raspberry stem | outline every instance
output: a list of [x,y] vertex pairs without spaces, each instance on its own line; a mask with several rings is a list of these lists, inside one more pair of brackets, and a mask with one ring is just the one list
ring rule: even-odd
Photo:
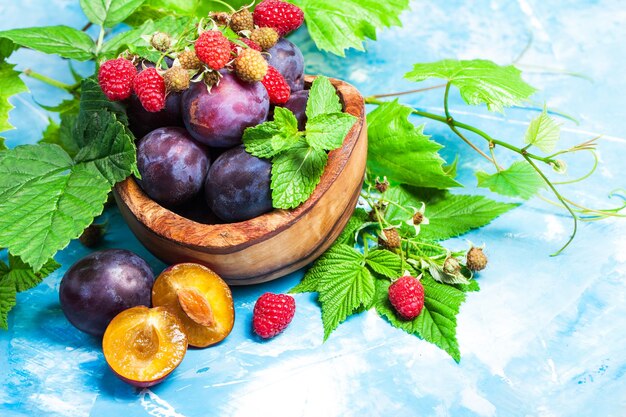
[[29,77],[40,81],[57,88],[67,91],[68,93],[72,93],[76,91],[76,89],[80,86],[80,82],[72,85],[61,82],[44,75],[31,70],[31,69],[27,68],[21,73]]

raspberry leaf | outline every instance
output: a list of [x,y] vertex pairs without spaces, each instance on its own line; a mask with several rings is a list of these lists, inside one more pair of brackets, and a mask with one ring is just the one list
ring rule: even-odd
[[337,113],[342,112],[342,106],[340,102],[335,88],[327,77],[319,76],[313,81],[310,90],[309,97],[306,108],[306,113],[307,119],[311,120],[321,115]]
[[0,63],[0,132],[10,130],[14,128],[9,122],[9,111],[15,107],[9,102],[9,98],[17,94],[28,91],[26,86],[19,76],[19,72],[15,71],[13,65],[6,63]]
[[57,145],[43,143],[23,146],[0,153],[0,246],[10,248],[12,254],[19,256],[37,271],[44,265],[46,261],[80,234],[102,210],[112,185],[136,171],[136,152],[132,138],[126,132],[126,127],[116,120],[115,114],[104,111],[87,116],[84,132],[86,136],[82,141],[85,145],[73,159]]
[[525,143],[532,145],[546,153],[552,152],[555,148],[556,144],[560,138],[560,127],[555,120],[548,115],[545,107],[543,113],[532,120],[525,135]]
[[329,151],[341,147],[346,136],[356,122],[356,117],[346,113],[334,113],[332,114],[322,114],[308,120],[306,126],[306,140],[311,146],[317,149]]
[[0,328],[7,329],[8,325],[7,319],[8,313],[16,303],[16,293],[30,289],[38,285],[47,276],[59,268],[60,266],[55,260],[49,259],[37,273],[30,266],[26,264],[18,257],[9,255],[9,264],[0,261]]
[[376,39],[376,29],[394,26],[401,26],[399,15],[408,8],[409,0],[388,0],[384,1],[370,0],[346,0],[342,1],[330,0],[293,0],[292,3],[296,4],[303,10],[307,27],[311,37],[319,48],[343,57],[346,49],[353,48],[364,51],[363,42],[366,38]]
[[112,27],[123,21],[135,11],[146,0],[80,0],[80,5],[88,19],[93,23],[105,27]]
[[456,317],[460,310],[460,306],[465,300],[466,296],[464,292],[452,286],[438,283],[429,277],[425,276],[421,280],[425,294],[424,308],[418,317],[410,321],[405,321],[398,317],[388,298],[388,289],[391,282],[384,280],[376,280],[376,290],[374,306],[379,315],[384,318],[393,326],[424,339],[446,351],[456,362],[460,362],[460,353],[456,333],[457,322]]
[[272,163],[271,183],[273,204],[275,208],[288,209],[295,208],[308,199],[319,182],[327,162],[328,156],[325,151],[316,149],[310,146],[303,140],[299,140],[294,146],[274,157]]
[[373,225],[377,225],[377,223],[371,222],[369,219],[368,213],[362,208],[356,208],[349,220],[344,229],[336,241],[338,243],[344,243],[350,245],[354,245],[357,240],[356,234],[364,228]]
[[375,279],[364,265],[364,255],[352,247],[344,244],[336,244],[319,259],[313,269],[312,276],[319,276],[317,286],[322,312],[322,320],[324,328],[324,339],[325,341],[333,330],[350,315],[360,308],[369,308],[373,300],[375,289]]
[[398,255],[386,250],[370,250],[366,258],[366,263],[376,273],[388,278],[394,279],[399,277],[403,274],[402,267],[402,259]]
[[385,213],[386,220],[393,224],[403,224],[413,216],[411,211],[402,210],[397,206],[406,207],[420,207],[423,202],[426,206],[425,217],[429,220],[428,224],[421,225],[419,236],[422,239],[438,241],[447,239],[461,235],[475,228],[483,227],[501,215],[518,206],[517,204],[498,202],[482,196],[451,194],[447,192],[431,192],[404,186],[396,186],[390,188],[385,195],[386,199],[394,203],[389,206]]
[[411,185],[444,189],[461,185],[444,171],[444,161],[437,152],[443,147],[430,139],[423,132],[423,127],[415,127],[408,119],[411,109],[394,101],[383,104],[367,116],[368,124],[368,168],[374,176],[386,176],[393,181]]
[[432,78],[438,78],[445,79],[460,90],[461,95],[465,102],[471,105],[475,105],[485,103],[490,111],[503,112],[503,108],[518,104],[530,97],[536,90],[525,82],[521,77],[521,71],[512,65],[506,66],[499,66],[490,60],[445,60],[429,63],[415,64],[413,70],[406,74],[405,78],[417,82]]
[[0,31],[0,38],[5,38],[10,40],[20,46],[25,47],[49,54],[56,54],[64,58],[73,59],[80,61],[86,61],[94,58],[95,43],[88,35],[81,31],[67,26],[49,26],[47,27],[37,27]]
[[522,198],[523,199],[528,199],[539,193],[537,192],[546,186],[543,180],[530,164],[524,161],[516,161],[508,168],[491,175],[482,171],[476,172],[479,187],[491,189],[491,191],[505,196]]

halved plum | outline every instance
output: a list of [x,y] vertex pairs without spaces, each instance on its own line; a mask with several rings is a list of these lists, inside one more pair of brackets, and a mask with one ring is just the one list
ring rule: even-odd
[[175,314],[162,307],[150,308],[143,306],[139,306],[125,310],[117,315],[108,326],[105,332],[103,340],[103,352],[107,362],[116,375],[126,382],[137,387],[148,387],[157,384],[165,379],[181,362],[187,350],[188,339],[182,324]]
[[152,294],[153,305],[166,307],[180,318],[187,334],[189,345],[196,347],[206,347],[220,342],[228,336],[234,326],[234,307],[231,290],[225,282],[214,272],[208,268],[198,264],[190,263],[183,263],[169,267],[158,276],[153,287]]

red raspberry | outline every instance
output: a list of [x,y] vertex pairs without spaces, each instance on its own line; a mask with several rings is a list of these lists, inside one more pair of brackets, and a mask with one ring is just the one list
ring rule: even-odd
[[[242,42],[248,46],[248,47],[257,51],[262,52],[261,48],[258,44],[251,40],[247,38],[239,38],[238,41]],[[237,54],[237,48],[242,47],[234,42],[230,42],[231,50],[236,56]]]
[[284,78],[277,69],[269,65],[268,68],[267,73],[261,81],[268,93],[271,104],[277,105],[284,104],[289,100],[291,93],[290,87]]
[[133,84],[133,89],[145,110],[149,112],[157,112],[163,109],[165,105],[166,95],[166,88],[164,80],[162,76],[158,74],[156,68],[147,68],[140,72],[135,78]]
[[390,302],[401,317],[407,320],[413,320],[420,314],[424,306],[424,289],[419,280],[411,276],[403,276],[391,284],[388,290],[388,294]]
[[280,36],[284,36],[290,32],[300,27],[304,20],[304,13],[298,6],[278,0],[265,0],[256,6],[253,14],[254,18],[254,23],[260,27],[269,27],[273,28],[278,32]]
[[220,70],[228,63],[231,57],[231,48],[229,40],[219,31],[215,30],[210,30],[202,33],[196,41],[195,44],[195,51],[198,58],[213,70]]
[[262,338],[267,339],[275,336],[283,331],[289,324],[294,316],[296,307],[294,298],[288,295],[280,294],[264,293],[257,301],[254,308],[253,319],[253,331]]
[[108,99],[114,101],[126,99],[131,96],[133,80],[137,73],[135,66],[129,60],[122,58],[110,60],[103,63],[99,70],[98,77],[99,83],[104,93]]

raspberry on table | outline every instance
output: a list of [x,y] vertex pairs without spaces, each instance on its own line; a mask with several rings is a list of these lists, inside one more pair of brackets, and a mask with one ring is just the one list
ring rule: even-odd
[[261,81],[268,93],[271,104],[277,105],[286,104],[291,95],[291,90],[287,82],[277,69],[271,66],[268,66],[267,72]]
[[419,316],[424,306],[424,288],[420,281],[414,277],[406,275],[400,278],[391,284],[388,290],[389,301],[400,316],[406,320],[412,320]]
[[195,42],[195,50],[197,57],[209,67],[214,70],[220,70],[228,63],[231,57],[231,49],[229,40],[219,31],[215,30],[209,30],[202,33]]
[[115,101],[127,99],[131,95],[132,91],[133,80],[137,74],[137,70],[131,61],[123,58],[117,58],[103,63],[100,68],[98,74],[98,80],[102,90],[109,100]]
[[253,329],[256,334],[265,339],[271,338],[279,334],[287,327],[294,317],[296,307],[294,298],[288,295],[282,294],[264,293],[257,301],[254,308],[253,317]]
[[135,77],[133,84],[133,89],[145,110],[149,112],[157,112],[163,109],[165,105],[166,95],[166,89],[164,80],[155,68],[146,68]]

